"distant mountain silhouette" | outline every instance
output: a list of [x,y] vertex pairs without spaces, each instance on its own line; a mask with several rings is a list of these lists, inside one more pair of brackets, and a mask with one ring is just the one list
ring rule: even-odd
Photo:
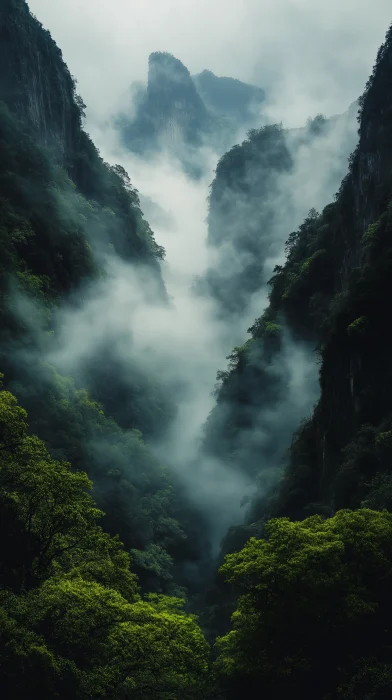
[[153,152],[162,147],[167,148],[190,168],[197,168],[194,163],[198,148],[204,144],[212,146],[223,153],[233,143],[233,139],[239,128],[243,127],[248,128],[260,122],[260,108],[265,96],[262,89],[231,78],[215,76],[212,72],[206,70],[195,76],[191,76],[189,71],[180,60],[165,52],[154,52],[149,56],[147,85],[132,85],[128,111],[126,108],[115,120],[120,131],[123,144],[131,151],[142,154]]
[[219,77],[207,69],[192,77],[198,92],[202,98],[208,110],[214,115],[224,117],[230,117],[238,123],[250,123],[259,117],[261,106],[265,100],[265,94],[264,90],[258,87],[244,83],[240,80],[229,77]]

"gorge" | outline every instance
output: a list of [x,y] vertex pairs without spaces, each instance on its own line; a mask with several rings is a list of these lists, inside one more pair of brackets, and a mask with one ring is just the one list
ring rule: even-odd
[[22,0],[3,0],[0,9],[0,322],[0,404],[1,596],[0,687],[4,697],[218,699],[252,697],[255,686],[279,698],[290,692],[314,700],[353,698],[385,700],[392,686],[389,654],[392,631],[389,585],[392,563],[391,379],[387,322],[391,302],[390,245],[392,166],[392,32],[388,31],[362,97],[351,96],[342,110],[287,125],[270,121],[275,106],[267,88],[202,70],[192,73],[167,51],[151,51],[147,87],[138,82],[126,104],[92,120],[57,44]]

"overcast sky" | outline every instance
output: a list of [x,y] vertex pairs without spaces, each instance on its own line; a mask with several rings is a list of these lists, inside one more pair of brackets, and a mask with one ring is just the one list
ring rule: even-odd
[[362,91],[392,17],[391,0],[249,0],[29,0],[30,7],[60,46],[71,71],[79,80],[80,91],[92,115],[98,119],[109,112],[132,81],[145,78],[149,52],[156,50],[165,50],[177,55],[193,74],[207,68],[220,75],[229,75],[268,88],[271,104],[271,118],[283,120],[288,126],[300,125],[308,115],[321,111],[327,114],[343,111]]

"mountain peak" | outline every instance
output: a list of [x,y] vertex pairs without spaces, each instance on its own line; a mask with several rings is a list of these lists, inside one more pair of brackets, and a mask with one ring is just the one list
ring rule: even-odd
[[219,77],[209,70],[204,70],[193,77],[193,80],[199,93],[207,107],[210,111],[218,116],[231,116],[240,121],[246,121],[251,120],[253,113],[258,111],[260,106],[265,101],[265,93],[263,89],[259,87],[245,83],[235,78],[223,76]]
[[160,100],[165,93],[166,99],[170,98],[173,102],[171,109],[175,108],[179,101],[191,102],[198,111],[204,111],[204,107],[193,82],[189,71],[182,62],[171,54],[166,52],[154,52],[150,54],[148,62],[148,84],[147,88],[150,98],[159,97]]
[[157,51],[150,54],[148,61],[149,71],[158,71],[162,73],[167,77],[179,76],[191,78],[189,71],[186,67],[178,58],[168,52],[163,52]]

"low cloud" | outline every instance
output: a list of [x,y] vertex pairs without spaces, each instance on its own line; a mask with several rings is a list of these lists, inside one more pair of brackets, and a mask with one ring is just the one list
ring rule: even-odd
[[350,0],[322,3],[309,0],[202,0],[195,2],[188,0],[113,0],[109,4],[104,0],[29,0],[30,7],[61,47],[70,69],[79,79],[81,92],[87,104],[90,119],[101,119],[114,111],[120,97],[135,80],[146,80],[148,55],[154,51],[164,50],[173,53],[195,74],[206,67],[219,75],[228,75],[267,88],[269,97],[271,121],[284,121],[287,126],[300,126],[309,115],[320,111],[329,114],[341,112],[361,93],[391,19],[389,0]]

